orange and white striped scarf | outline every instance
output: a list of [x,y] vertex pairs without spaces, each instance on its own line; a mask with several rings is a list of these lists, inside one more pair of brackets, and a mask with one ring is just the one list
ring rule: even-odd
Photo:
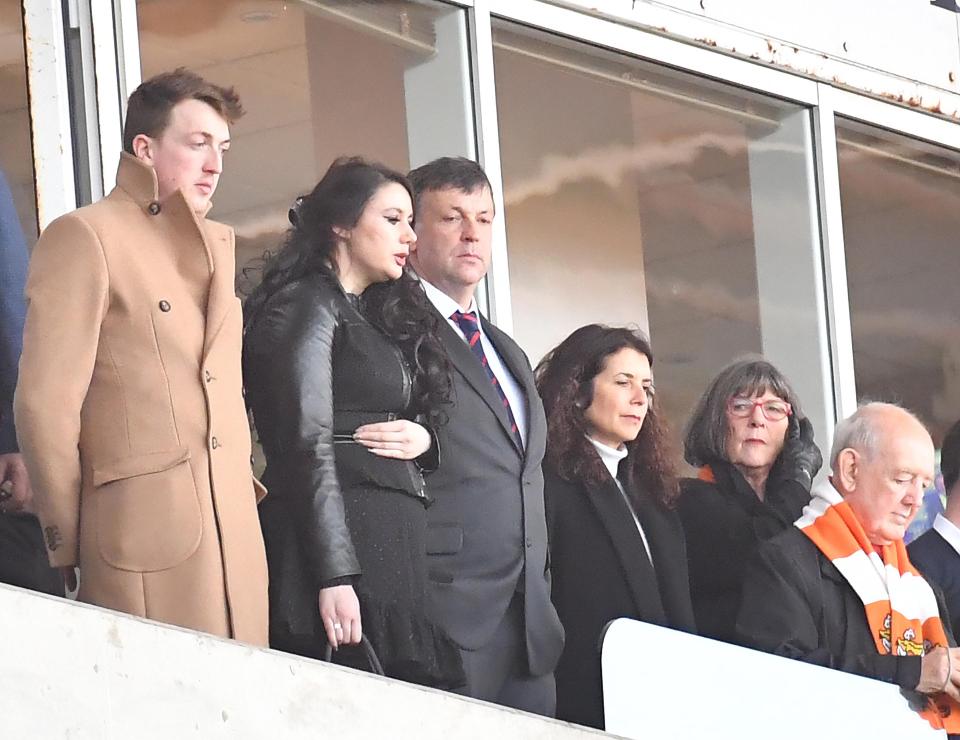
[[[795,524],[838,569],[863,602],[869,626],[879,654],[903,656],[921,656],[936,647],[948,645],[936,598],[932,589],[910,562],[903,540],[879,547],[873,547],[852,510],[832,484],[826,482],[812,490],[812,498]],[[945,729],[951,733],[960,732],[960,706],[943,693],[931,697],[921,714],[935,729]]]

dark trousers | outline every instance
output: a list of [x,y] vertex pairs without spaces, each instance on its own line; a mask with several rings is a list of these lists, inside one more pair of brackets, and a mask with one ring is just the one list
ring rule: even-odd
[[49,594],[63,596],[65,592],[62,578],[59,571],[50,567],[39,521],[34,516],[25,514],[0,514],[0,582]]
[[489,643],[476,650],[460,650],[467,681],[466,689],[455,692],[474,698],[549,717],[554,717],[556,706],[556,690],[553,672],[539,677],[530,675],[526,657],[523,606],[523,595],[518,593],[514,595],[501,623]]

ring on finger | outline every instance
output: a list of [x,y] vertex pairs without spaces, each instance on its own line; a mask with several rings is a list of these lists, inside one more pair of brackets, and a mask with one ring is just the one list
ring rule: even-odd
[[336,630],[342,630],[342,624],[338,622],[334,622],[332,627]]

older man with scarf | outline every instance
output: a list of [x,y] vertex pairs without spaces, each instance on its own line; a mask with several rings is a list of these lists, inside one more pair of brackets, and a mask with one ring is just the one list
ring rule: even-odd
[[744,643],[777,654],[893,683],[922,695],[921,713],[933,727],[960,733],[960,650],[954,644],[941,598],[910,563],[902,536],[921,505],[923,492],[934,478],[934,447],[928,431],[912,414],[892,404],[872,403],[863,406],[837,426],[831,457],[832,474],[829,481],[815,488],[811,502],[792,527],[763,544],[747,573],[736,631]]

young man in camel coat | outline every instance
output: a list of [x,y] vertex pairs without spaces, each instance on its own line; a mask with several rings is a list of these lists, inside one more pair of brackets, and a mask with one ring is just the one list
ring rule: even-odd
[[15,408],[18,437],[32,483],[51,565],[80,571],[79,600],[124,612],[262,646],[267,640],[267,570],[255,503],[263,493],[250,468],[251,444],[241,386],[241,306],[234,293],[234,236],[231,228],[205,219],[229,143],[229,125],[243,113],[236,94],[183,69],[145,81],[130,97],[116,188],[102,201],[60,217],[45,230],[32,255],[27,286],[28,307]]

